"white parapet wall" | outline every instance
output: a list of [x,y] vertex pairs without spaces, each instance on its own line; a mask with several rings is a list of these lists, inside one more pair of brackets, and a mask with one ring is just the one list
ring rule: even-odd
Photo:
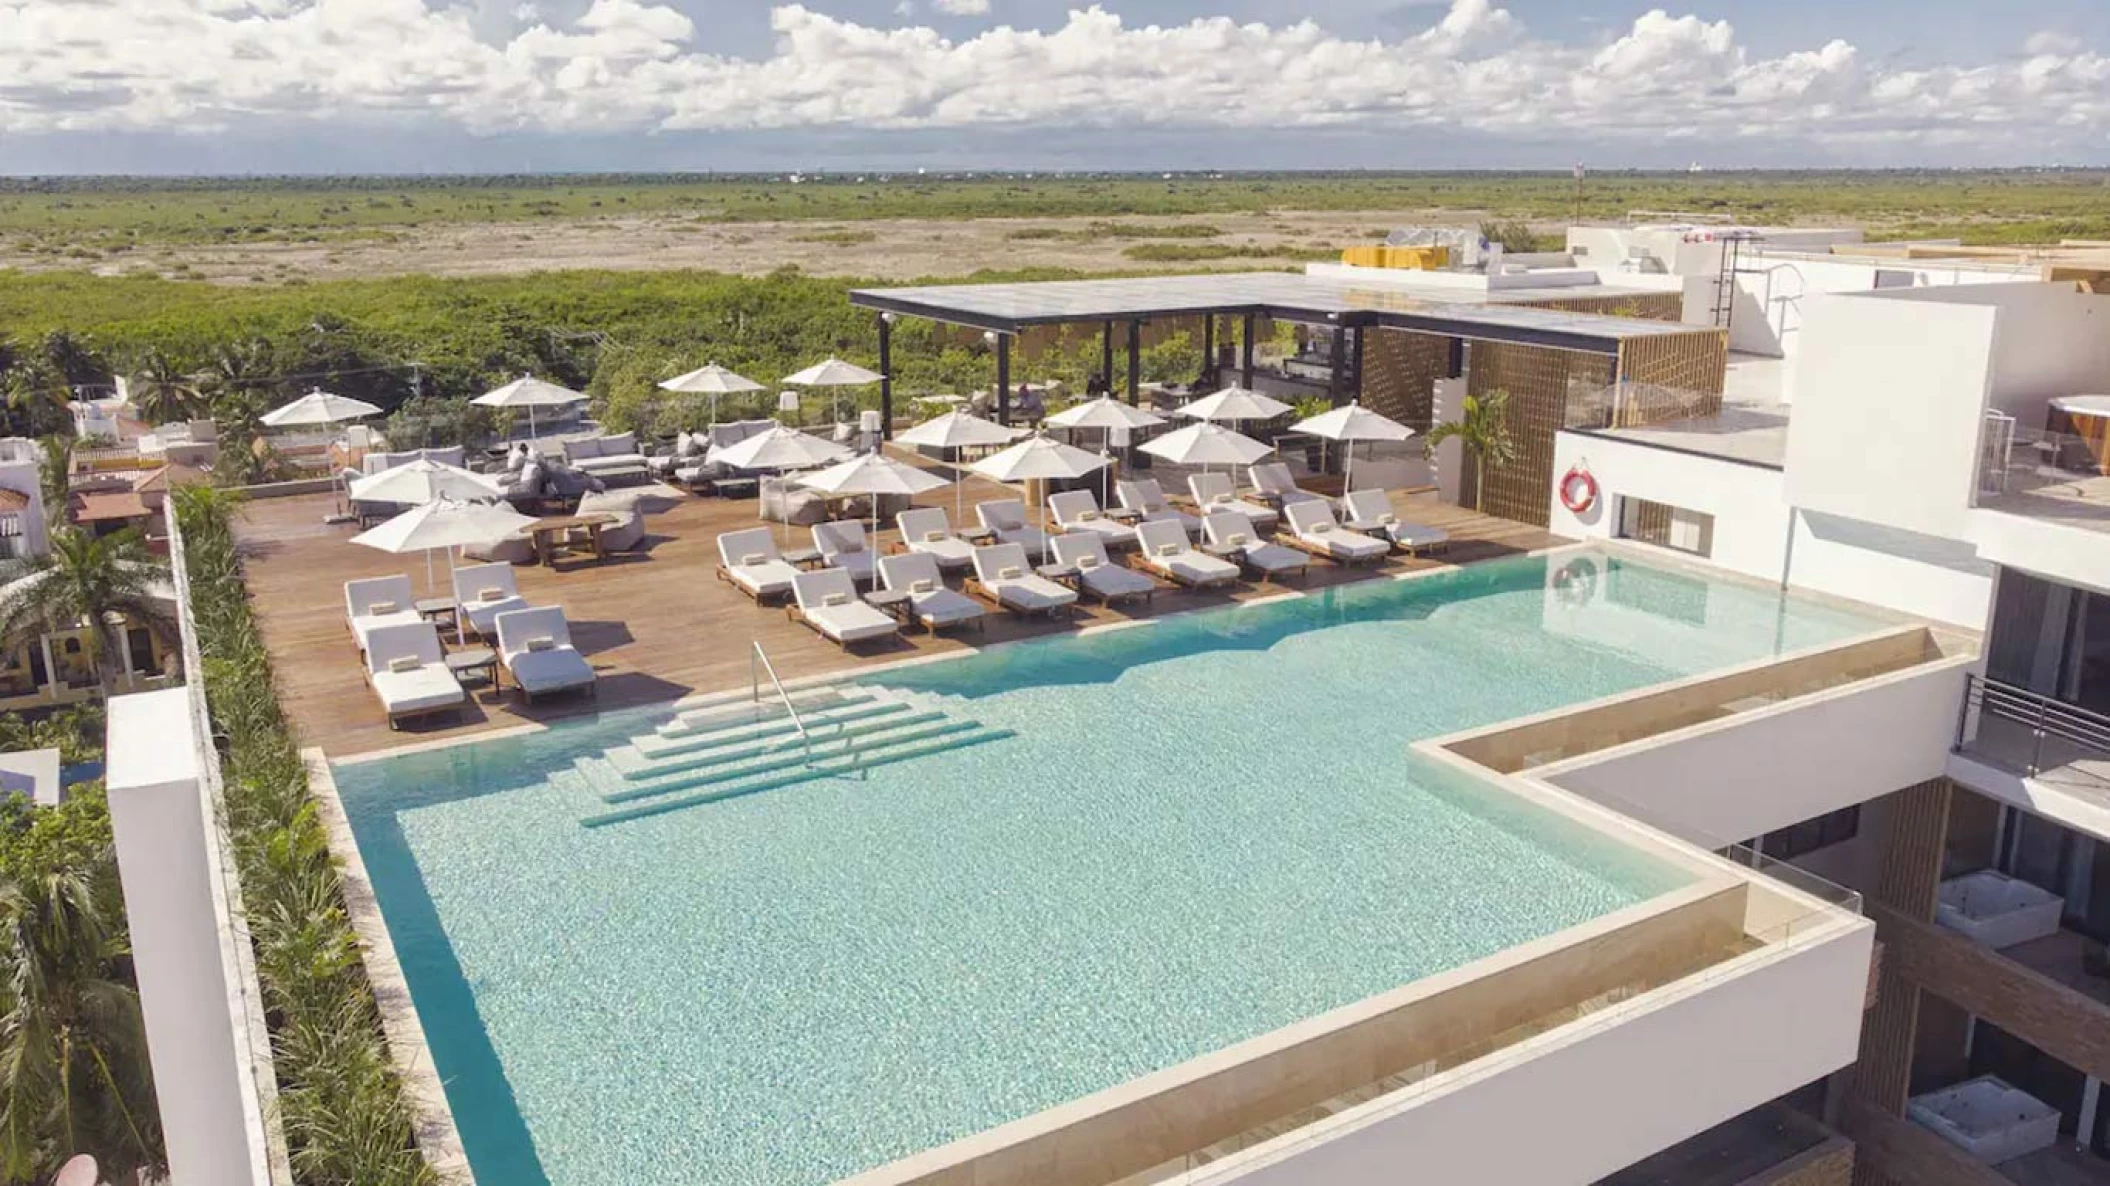
[[239,923],[239,895],[210,784],[211,749],[201,745],[191,688],[180,687],[113,698],[109,704],[106,785],[149,1050],[173,1186],[263,1186],[290,1181],[283,1148],[276,1135],[269,1049],[245,931]]
[[1863,919],[1834,916],[1791,938],[1607,1011],[1603,1017],[1545,1034],[1501,1055],[1432,1080],[1427,1091],[1405,1088],[1178,1179],[1185,1186],[1381,1186],[1405,1181],[1493,1186],[1583,1186],[1854,1061],[1873,945],[1873,927]]

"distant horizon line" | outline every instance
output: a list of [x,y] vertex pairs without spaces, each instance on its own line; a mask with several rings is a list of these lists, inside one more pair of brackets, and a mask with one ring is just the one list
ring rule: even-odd
[[[770,180],[792,177],[860,182],[994,178],[1035,179],[1142,179],[1219,180],[1279,177],[1573,176],[1573,167],[1487,166],[1407,168],[1337,167],[1258,169],[1178,168],[1086,169],[1014,167],[933,169],[925,165],[902,168],[815,166],[762,169],[599,169],[329,172],[300,170],[265,170],[230,172],[0,172],[0,183],[107,181],[225,181],[363,179],[388,180],[444,180],[486,178],[618,178],[641,179]],[[2110,164],[1920,165],[1872,166],[1702,166],[1697,168],[1585,166],[1586,177],[1669,177],[1818,175],[1843,176],[2058,174],[2110,173]]]

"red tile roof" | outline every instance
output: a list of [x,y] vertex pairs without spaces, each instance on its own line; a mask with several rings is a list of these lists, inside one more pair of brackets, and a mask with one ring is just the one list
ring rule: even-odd
[[101,492],[77,493],[71,497],[72,518],[78,522],[91,522],[129,519],[146,517],[151,513],[136,491],[111,491]]

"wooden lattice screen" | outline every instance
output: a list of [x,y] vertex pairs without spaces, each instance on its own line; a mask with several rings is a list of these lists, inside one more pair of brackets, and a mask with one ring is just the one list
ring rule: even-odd
[[1557,297],[1514,302],[1523,306],[1579,313],[1629,317],[1648,320],[1675,322],[1682,321],[1684,300],[1682,291],[1642,292],[1611,295]]
[[1478,397],[1498,389],[1508,391],[1508,421],[1516,455],[1508,465],[1487,469],[1479,508],[1486,513],[1541,527],[1548,526],[1552,493],[1554,436],[1565,424],[1571,395],[1582,399],[1611,385],[1615,377],[1613,357],[1547,347],[1477,341],[1469,346],[1468,393]]
[[1435,383],[1448,372],[1453,338],[1402,330],[1373,329],[1365,332],[1361,400],[1367,408],[1424,433],[1432,426]]
[[1618,378],[1620,385],[1617,426],[1629,427],[1718,414],[1721,410],[1728,350],[1726,330],[1707,328],[1684,333],[1655,335],[1625,339],[1620,345]]

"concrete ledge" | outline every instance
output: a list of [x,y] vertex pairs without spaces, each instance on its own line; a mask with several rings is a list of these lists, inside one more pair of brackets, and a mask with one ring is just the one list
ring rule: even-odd
[[404,974],[323,751],[311,747],[302,751],[313,798],[317,803],[332,855],[336,859],[348,917],[360,944],[362,958],[394,1064],[412,1110],[419,1150],[443,1182],[455,1186],[474,1186],[475,1180]]

